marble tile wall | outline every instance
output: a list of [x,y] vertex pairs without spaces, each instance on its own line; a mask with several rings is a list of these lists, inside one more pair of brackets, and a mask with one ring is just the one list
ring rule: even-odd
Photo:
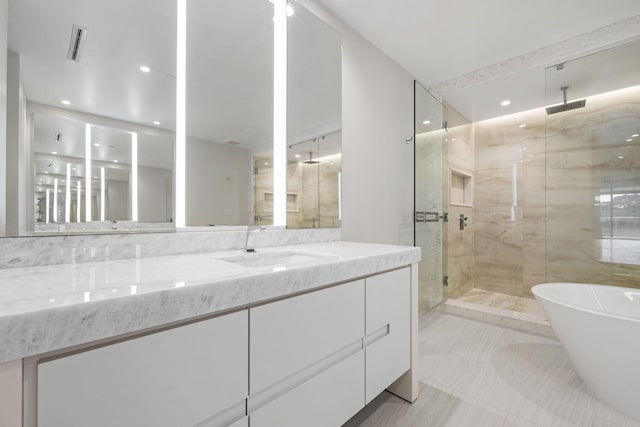
[[[319,164],[306,164],[302,162],[289,162],[287,168],[287,186],[288,198],[287,227],[292,228],[301,228],[326,227],[333,228],[340,227],[339,208],[338,174],[341,170],[341,154],[322,157]],[[265,203],[265,193],[272,193],[272,186],[273,172],[271,166],[263,166],[258,164],[256,168],[257,172],[255,176],[255,206],[256,216],[264,219],[256,223],[270,223],[272,219],[272,207],[271,198]]]
[[[449,196],[449,221],[447,227],[448,238],[447,249],[448,297],[457,298],[466,293],[474,287],[474,249],[473,245],[474,237],[475,220],[472,207],[452,204],[452,200]],[[474,167],[474,157],[473,126],[469,121],[449,106],[446,113],[449,126],[446,138],[448,165],[449,169],[453,169],[473,175]],[[460,213],[468,218],[467,225],[463,231],[459,229],[459,219]],[[447,178],[448,187],[451,184],[451,174]],[[472,178],[470,183],[473,194],[474,179]]]
[[[547,124],[547,281],[599,283],[640,288],[640,245],[638,237],[615,233],[611,236],[607,227],[601,221],[600,193],[619,192],[640,192],[640,138],[630,136],[640,133],[640,86],[630,88],[587,98],[586,107],[567,113],[549,116]],[[632,208],[626,212],[634,216]],[[638,224],[638,220],[630,219],[632,223]]]
[[603,188],[640,189],[640,146],[634,144],[630,134],[640,133],[640,87],[589,97],[585,108],[548,116],[543,108],[474,123],[475,142],[474,235],[474,287],[517,296],[532,296],[530,287],[543,282],[581,282],[640,287],[640,245],[637,240],[612,238],[602,229],[598,199]]
[[[245,229],[231,231],[182,231],[166,233],[82,235],[0,238],[0,269],[47,265],[52,265],[159,256],[243,249],[247,233]],[[292,230],[288,229],[273,228],[260,231],[252,231],[250,238],[251,245],[256,248],[274,246],[332,241],[341,240],[341,228],[309,229]]]
[[475,161],[475,178],[473,215],[474,219],[474,287],[516,296],[532,296],[530,289],[534,284],[545,282],[545,112],[543,108],[474,123]]

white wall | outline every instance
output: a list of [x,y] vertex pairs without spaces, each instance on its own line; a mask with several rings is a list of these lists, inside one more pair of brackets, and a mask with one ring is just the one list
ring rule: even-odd
[[6,183],[6,235],[13,236],[23,234],[33,227],[33,220],[29,221],[33,216],[33,200],[28,200],[29,186],[32,182],[31,175],[31,145],[27,142],[25,137],[27,117],[26,100],[20,74],[21,58],[17,53],[9,50],[7,54],[6,117]]
[[186,150],[186,162],[188,166],[186,172],[186,226],[204,226],[212,224],[221,225],[247,225],[251,215],[250,197],[252,165],[251,154],[248,150],[187,137]]
[[405,138],[413,135],[413,76],[341,21],[312,0],[303,0],[302,3],[342,34],[343,52],[342,78],[343,84],[342,102],[343,204],[342,239],[353,241],[413,245],[413,144],[405,144]]
[[6,109],[7,93],[6,89],[7,75],[7,47],[8,4],[8,0],[0,0],[0,236],[5,235],[6,225],[6,136]]
[[172,174],[171,170],[138,166],[138,220],[141,222],[168,222],[172,216]]

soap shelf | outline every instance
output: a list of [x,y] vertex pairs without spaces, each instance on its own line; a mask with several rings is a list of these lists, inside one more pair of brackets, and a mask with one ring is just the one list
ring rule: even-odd
[[472,182],[473,174],[451,168],[450,171],[450,204],[457,206],[472,207],[473,203]]

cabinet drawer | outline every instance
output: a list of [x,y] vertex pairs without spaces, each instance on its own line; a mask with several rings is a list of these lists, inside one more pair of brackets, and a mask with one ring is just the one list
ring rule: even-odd
[[368,403],[409,369],[410,365],[410,268],[401,269],[366,278],[366,331],[367,335],[375,333],[382,330],[388,333],[366,347],[366,403]]
[[352,282],[250,309],[250,393],[254,394],[294,373],[304,369],[362,338],[364,333],[364,280]]
[[254,412],[250,414],[251,427],[337,427],[343,424],[364,406],[364,351],[361,350],[351,356],[276,399]]
[[244,405],[239,405],[248,395],[248,311],[244,311],[187,325],[42,363],[38,365],[37,415],[39,427],[95,427],[184,426],[198,424],[235,405],[234,409],[240,416],[244,414]]

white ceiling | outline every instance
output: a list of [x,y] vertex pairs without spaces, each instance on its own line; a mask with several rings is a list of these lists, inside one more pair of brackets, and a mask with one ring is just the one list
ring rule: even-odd
[[539,0],[535,1],[489,0],[480,1],[404,0],[385,1],[381,0],[316,0],[324,5],[407,70],[425,85],[432,85],[595,29],[640,14],[640,0]]

